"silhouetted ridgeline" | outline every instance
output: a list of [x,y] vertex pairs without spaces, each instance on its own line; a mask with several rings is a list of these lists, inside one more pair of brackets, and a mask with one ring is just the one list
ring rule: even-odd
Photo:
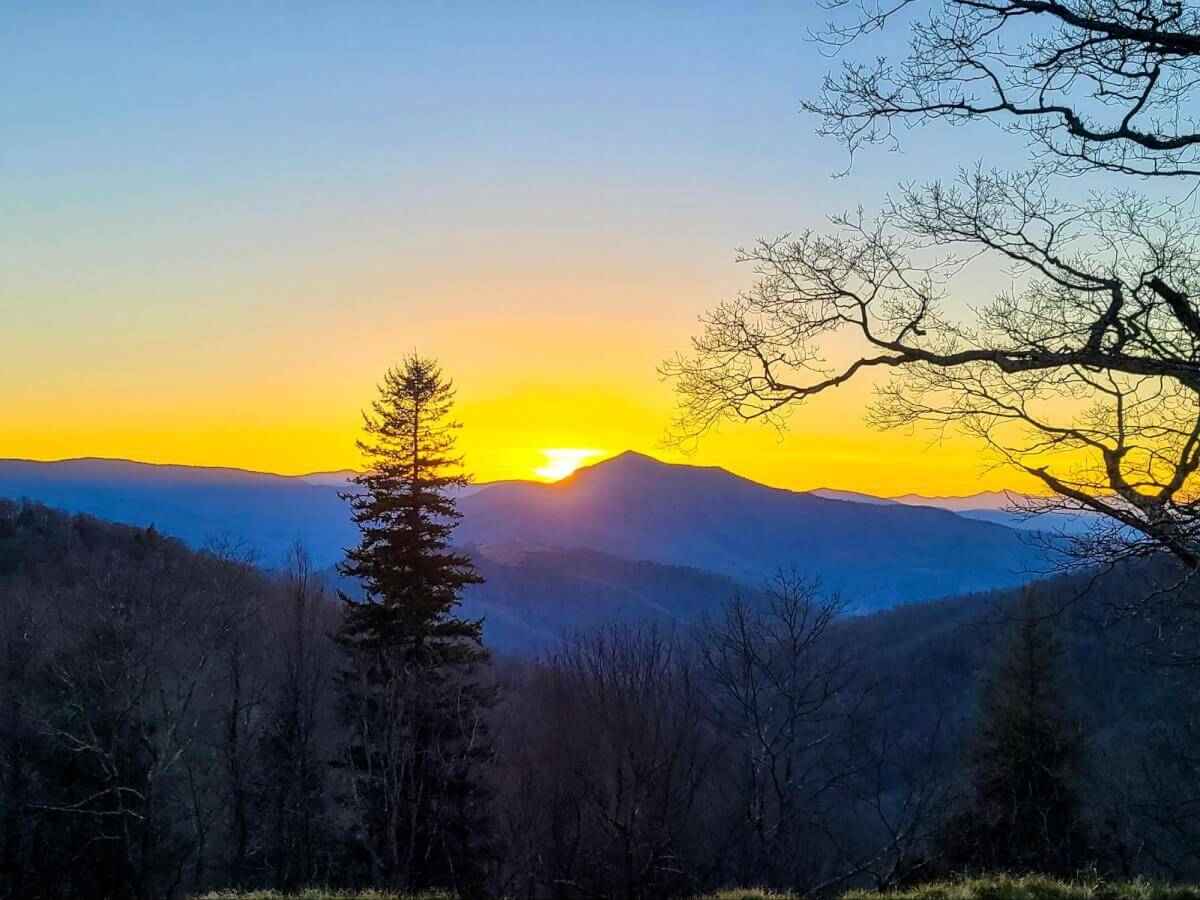
[[[302,563],[285,573],[262,573],[231,554],[197,553],[163,534],[3,500],[0,519],[0,897],[166,897],[230,886],[293,889],[306,884],[362,885],[369,877],[344,811],[332,677],[339,608]],[[976,722],[976,687],[1002,643],[1013,595],[1000,593],[905,606],[885,613],[813,626],[825,601],[796,582],[783,594],[754,594],[742,613],[763,649],[781,634],[768,609],[788,597],[808,614],[792,666],[777,670],[782,690],[824,699],[806,714],[772,725],[771,738],[792,766],[786,802],[759,795],[773,830],[768,845],[746,821],[746,805],[764,785],[745,782],[746,748],[722,673],[740,658],[718,599],[721,585],[695,573],[671,571],[631,608],[673,610],[672,590],[693,581],[713,619],[704,629],[629,624],[585,638],[544,662],[501,657],[492,665],[504,695],[492,718],[500,757],[489,773],[498,847],[490,879],[497,892],[575,897],[690,894],[735,883],[813,890],[890,884],[939,872],[936,833],[965,797],[967,740]],[[1195,674],[1152,666],[1143,652],[1122,649],[1139,635],[1095,628],[1095,619],[1153,572],[1115,573],[1065,613],[1058,625],[1064,691],[1086,738],[1087,776],[1079,788],[1097,835],[1096,866],[1114,874],[1196,879],[1196,821],[1177,801],[1200,788],[1186,751],[1196,708]],[[1047,602],[1070,599],[1082,582],[1062,578],[1038,588]],[[603,574],[609,561],[593,554],[572,561],[575,572]],[[502,591],[488,621],[501,618]]]

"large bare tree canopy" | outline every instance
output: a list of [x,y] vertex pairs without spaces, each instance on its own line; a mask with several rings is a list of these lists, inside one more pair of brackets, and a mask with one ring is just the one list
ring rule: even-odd
[[[833,10],[855,17],[829,26],[819,39],[834,45],[854,43],[906,16],[913,27],[909,56],[900,63],[846,64],[809,106],[852,151],[870,141],[894,139],[893,123],[901,119],[990,119],[1034,138],[1034,169],[1021,174],[964,168],[953,181],[902,186],[873,220],[858,213],[836,217],[831,230],[760,241],[739,255],[756,270],[752,288],[706,315],[692,351],[665,364],[682,398],[673,436],[680,444],[694,441],[725,419],[780,422],[807,399],[861,377],[874,378],[879,392],[868,419],[879,426],[958,426],[983,440],[1003,462],[1041,481],[1048,499],[1030,504],[1029,514],[1064,508],[1101,513],[1091,534],[1071,541],[1066,552],[1087,565],[1167,550],[1191,572],[1200,568],[1200,313],[1195,304],[1200,273],[1194,178],[1200,171],[1200,132],[1189,113],[1192,90],[1200,78],[1200,10],[1190,3],[1015,0],[899,0],[888,7],[853,7],[839,0]],[[1178,176],[1149,183],[1176,187],[1174,200],[1156,201],[1125,188],[1083,195],[1081,183],[1061,178],[1081,172]],[[963,296],[982,289],[995,299],[969,310]],[[978,257],[999,261],[986,275],[980,282]]]
[[[1125,556],[1166,545],[1190,566],[1196,566],[1193,476],[1200,465],[1200,318],[1186,296],[1195,292],[1200,271],[1194,219],[1132,195],[1118,195],[1109,206],[1084,207],[1052,198],[1042,175],[1009,176],[978,171],[964,174],[956,184],[906,188],[876,221],[842,216],[835,232],[761,241],[741,254],[758,272],[754,289],[709,313],[693,352],[667,364],[682,396],[676,434],[683,441],[697,438],[725,418],[778,421],[796,404],[874,369],[891,374],[870,415],[878,425],[959,424],[985,440],[1001,457],[1044,482],[1064,506],[1102,511],[1122,533],[1132,527],[1143,539],[1112,541],[1109,530],[1078,551],[1090,558],[1104,545]],[[980,251],[999,253],[1022,269],[1020,277],[964,325],[945,314],[943,307],[958,272]],[[828,342],[851,350],[826,356],[820,348]],[[928,260],[931,248],[953,250]]]
[[1098,168],[1128,174],[1194,176],[1200,173],[1200,128],[1194,104],[1200,54],[1200,7],[1185,0],[831,0],[834,20],[816,37],[827,46],[842,50],[885,28],[908,25],[911,31],[907,55],[897,61],[880,56],[868,62],[850,61],[825,79],[821,93],[804,106],[822,117],[821,132],[843,141],[852,152],[867,143],[895,143],[895,125],[934,120],[963,121],[986,117],[1029,138],[1040,158],[1068,172]]

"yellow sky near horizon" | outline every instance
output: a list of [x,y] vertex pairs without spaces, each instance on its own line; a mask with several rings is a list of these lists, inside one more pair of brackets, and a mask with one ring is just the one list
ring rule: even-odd
[[47,459],[96,456],[296,474],[358,467],[354,444],[361,418],[383,372],[413,350],[437,357],[457,387],[462,449],[469,469],[480,481],[539,477],[547,448],[597,449],[610,456],[629,448],[671,461],[719,466],[771,485],[796,489],[831,487],[884,495],[909,493],[948,495],[1031,486],[1011,470],[991,471],[977,444],[961,436],[937,443],[931,433],[878,432],[863,423],[872,385],[859,379],[795,408],[785,434],[756,424],[726,424],[688,457],[661,444],[675,398],[656,370],[664,359],[687,346],[701,312],[744,286],[748,272],[714,251],[703,264],[668,278],[636,253],[622,260],[574,258],[534,273],[502,269],[491,256],[464,271],[450,261],[400,289],[396,272],[362,270],[348,281],[299,280],[290,272],[228,281],[222,291],[233,318],[207,311],[205,282],[157,298],[141,278],[93,303],[72,306],[61,286],[20,311],[25,339],[0,359],[4,414],[0,419],[0,457]]
[[[795,489],[830,487],[886,495],[914,492],[931,495],[967,494],[986,489],[1030,487],[1011,470],[990,470],[976,443],[962,436],[936,442],[932,433],[879,432],[862,422],[870,391],[867,382],[848,385],[796,409],[784,433],[755,424],[726,423],[690,456],[662,444],[674,397],[654,369],[666,354],[658,341],[664,329],[648,327],[629,335],[597,334],[604,330],[578,323],[573,328],[554,328],[554,338],[479,328],[502,342],[467,343],[468,334],[432,335],[400,352],[380,344],[356,357],[333,350],[321,366],[297,364],[307,353],[247,361],[228,356],[228,367],[151,385],[141,384],[132,372],[115,391],[111,373],[93,383],[43,380],[25,385],[0,422],[0,457],[55,459],[88,456],[127,458],[146,462],[225,466],[292,475],[359,467],[355,445],[361,410],[372,399],[378,374],[410,348],[436,353],[458,389],[457,414],[463,425],[459,441],[469,471],[479,481],[542,478],[549,448],[596,450],[581,462],[586,465],[630,448],[672,462],[720,466],[766,484]],[[294,351],[303,341],[282,343]]]
[[[557,480],[544,471],[558,449],[582,449],[578,464],[590,465],[630,449],[670,462],[719,466],[765,484],[799,490],[829,487],[886,496],[913,492],[930,496],[957,495],[1008,488],[1027,490],[1035,487],[1010,470],[989,470],[975,449],[955,442],[931,447],[918,436],[899,440],[888,435],[861,441],[854,435],[787,433],[781,436],[769,430],[741,426],[709,439],[694,454],[684,454],[658,443],[652,430],[632,428],[608,435],[608,440],[582,439],[576,444],[553,437],[563,432],[552,423],[529,422],[528,427],[509,431],[498,426],[493,417],[499,411],[483,409],[461,415],[465,426],[460,442],[469,472],[477,482],[514,479]],[[142,462],[227,467],[294,475],[361,467],[352,445],[354,431],[225,424],[210,430],[158,432],[147,429],[113,429],[102,434],[62,433],[40,440],[0,442],[0,457],[53,460],[85,456],[130,459]],[[617,399],[608,407],[633,415],[628,419],[647,412]],[[608,398],[594,398],[608,406]]]

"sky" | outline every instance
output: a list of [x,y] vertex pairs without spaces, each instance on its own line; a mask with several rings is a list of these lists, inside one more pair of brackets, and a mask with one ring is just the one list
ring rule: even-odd
[[479,480],[554,476],[564,468],[547,449],[592,450],[586,461],[632,448],[671,460],[722,466],[767,483],[800,489],[827,486],[880,493],[954,494],[1018,484],[1011,472],[987,471],[978,446],[965,439],[873,431],[862,420],[871,385],[853,383],[794,412],[785,434],[755,425],[728,425],[686,458],[660,444],[674,401],[657,368],[696,332],[698,315],[751,284],[733,251],[759,237],[824,225],[829,215],[861,205],[873,210],[900,180],[944,177],[998,143],[995,130],[923,129],[906,137],[903,153],[868,152],[844,178],[845,151],[820,137],[798,106],[832,65],[805,36],[826,14],[810,3],[146,4],[49,3],[0,7],[0,322],[0,457],[44,459],[96,456],[298,473],[355,467],[355,433],[383,371],[414,350],[437,357],[456,383],[466,465]]

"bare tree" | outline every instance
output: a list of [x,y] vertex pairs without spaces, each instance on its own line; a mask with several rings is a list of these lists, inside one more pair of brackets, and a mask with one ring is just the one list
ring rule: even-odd
[[67,773],[29,811],[51,824],[64,846],[63,871],[75,870],[93,896],[160,897],[170,895],[181,880],[188,849],[178,798],[191,754],[201,752],[206,725],[205,702],[214,689],[215,658],[229,631],[228,608],[212,590],[213,557],[189,557],[181,546],[147,528],[132,538],[140,556],[132,561],[94,553],[85,558],[63,560],[63,580],[43,588],[43,600],[52,604],[55,618],[43,687],[53,701],[44,705],[37,725],[45,745],[43,770]]
[[252,818],[257,788],[255,781],[259,766],[256,757],[263,724],[262,706],[266,689],[266,673],[254,649],[257,635],[262,629],[262,613],[266,587],[255,568],[255,556],[238,542],[225,539],[210,543],[209,551],[221,564],[213,569],[211,590],[214,603],[220,609],[225,628],[217,655],[221,726],[216,745],[225,777],[222,808],[227,851],[223,867],[224,883],[239,888],[251,883],[251,861],[263,848],[255,846]]
[[849,874],[868,879],[875,890],[887,891],[925,876],[939,862],[934,842],[938,831],[953,808],[959,794],[954,775],[957,759],[957,747],[949,757],[940,716],[927,734],[909,725],[894,728],[880,725],[876,719],[855,754],[861,761],[859,770],[849,789],[851,817],[861,817],[865,833],[854,842],[854,828],[846,827],[851,837],[838,839],[838,848]]
[[[1197,286],[1196,217],[1127,193],[1082,205],[1055,198],[1045,174],[1011,175],[965,171],[954,185],[908,186],[871,222],[859,215],[838,217],[835,232],[760,242],[741,256],[757,268],[755,289],[709,314],[692,353],[669,362],[665,371],[676,379],[681,398],[676,438],[693,441],[724,418],[781,422],[790,407],[872,372],[889,374],[869,418],[881,426],[959,425],[985,442],[1005,462],[1041,481],[1055,497],[1028,510],[1030,515],[1058,508],[1103,513],[1093,534],[1069,544],[1067,553],[1085,564],[1168,550],[1190,571],[1198,567],[1196,470],[1200,463],[1200,317],[1188,299]],[[967,322],[953,320],[944,305],[955,279],[980,254],[997,255],[1012,265],[1012,285]],[[844,358],[823,355],[827,343],[846,349]]]
[[[34,777],[35,712],[32,708],[36,666],[40,663],[43,623],[27,585],[18,583],[5,590],[0,606],[0,896],[19,896],[26,893],[26,876],[28,849],[33,837],[25,819]],[[10,510],[0,508],[0,533],[4,532]]]
[[341,747],[345,760],[347,804],[355,823],[351,836],[360,841],[368,856],[368,882],[381,883],[394,872],[423,862],[415,829],[408,827],[416,811],[428,803],[427,791],[429,780],[417,777],[421,748],[413,737],[419,716],[417,699],[426,686],[419,681],[420,670],[406,665],[400,654],[374,648],[370,655],[360,654],[352,658],[350,667],[339,674],[343,683],[358,690],[345,690],[339,709],[340,719],[353,739],[365,743],[369,740],[373,753],[355,753],[354,745],[347,742]]
[[295,545],[289,554],[280,601],[267,610],[266,626],[276,653],[269,675],[268,711],[260,739],[266,774],[261,806],[265,808],[264,837],[271,881],[278,890],[290,890],[320,880],[325,849],[323,837],[327,825],[325,766],[334,751],[328,738],[332,730],[331,676],[334,669],[334,643],[328,638],[337,625],[337,609],[301,545]]
[[1159,723],[1147,737],[1150,753],[1133,772],[1122,773],[1132,786],[1124,784],[1118,802],[1124,802],[1125,820],[1133,819],[1132,825],[1144,856],[1167,877],[1173,880],[1193,879],[1200,863],[1200,754],[1200,718],[1194,700],[1193,686],[1178,707],[1175,719]]
[[[1196,210],[1191,198],[1159,203],[1125,190],[1064,200],[1053,176],[1083,172],[1172,176],[1186,188],[1200,171],[1200,128],[1195,117],[1195,91],[1200,78],[1200,10],[1187,0],[899,0],[883,3],[831,0],[832,19],[816,40],[839,53],[891,27],[912,28],[908,52],[901,61],[846,62],[805,108],[822,116],[821,133],[836,136],[852,152],[875,141],[898,145],[897,123],[993,121],[1030,139],[1036,168],[1026,175],[964,170],[954,184],[905,185],[873,221],[860,213],[836,217],[832,231],[761,241],[739,256],[756,267],[755,287],[709,314],[692,352],[666,364],[683,398],[674,438],[686,444],[725,418],[781,422],[790,408],[855,378],[888,376],[868,419],[879,426],[960,425],[995,451],[995,462],[1011,464],[1040,481],[1051,497],[1023,508],[1030,516],[1054,510],[1096,512],[1089,535],[1054,543],[1066,564],[1091,565],[1168,550],[1189,574],[1199,568],[1195,472],[1200,462],[1200,316],[1193,301],[1197,280]],[[950,312],[958,285],[975,275],[979,256],[1011,267],[994,301],[958,318]]]
[[870,143],[898,144],[895,126],[937,121],[956,123],[988,119],[1027,139],[1040,161],[1068,174],[1098,169],[1124,174],[1188,177],[1200,174],[1200,127],[1192,101],[1200,79],[1200,6],[1185,0],[827,0],[834,17],[817,36],[826,49],[839,51],[889,27],[910,28],[909,52],[897,61],[880,56],[869,62],[849,61],[825,80],[819,96],[804,105],[822,117],[821,133],[840,139],[851,152]]
[[852,657],[830,637],[830,628],[843,608],[837,598],[822,597],[817,583],[782,572],[768,588],[768,603],[762,609],[736,598],[719,619],[706,621],[697,640],[714,722],[731,742],[735,761],[736,821],[731,823],[729,855],[736,860],[734,880],[814,891],[829,879],[840,880],[846,871],[830,869],[829,814],[856,768],[848,752],[864,693],[855,688]]
[[618,896],[628,898],[672,896],[695,889],[712,860],[697,850],[696,836],[705,820],[704,794],[716,751],[714,731],[706,724],[701,686],[684,641],[654,627],[613,627],[576,639],[536,671],[524,690],[519,730],[510,735],[506,767],[512,772],[510,821],[524,832],[512,842],[529,871],[512,873],[510,883],[531,896],[547,892],[556,897]]

